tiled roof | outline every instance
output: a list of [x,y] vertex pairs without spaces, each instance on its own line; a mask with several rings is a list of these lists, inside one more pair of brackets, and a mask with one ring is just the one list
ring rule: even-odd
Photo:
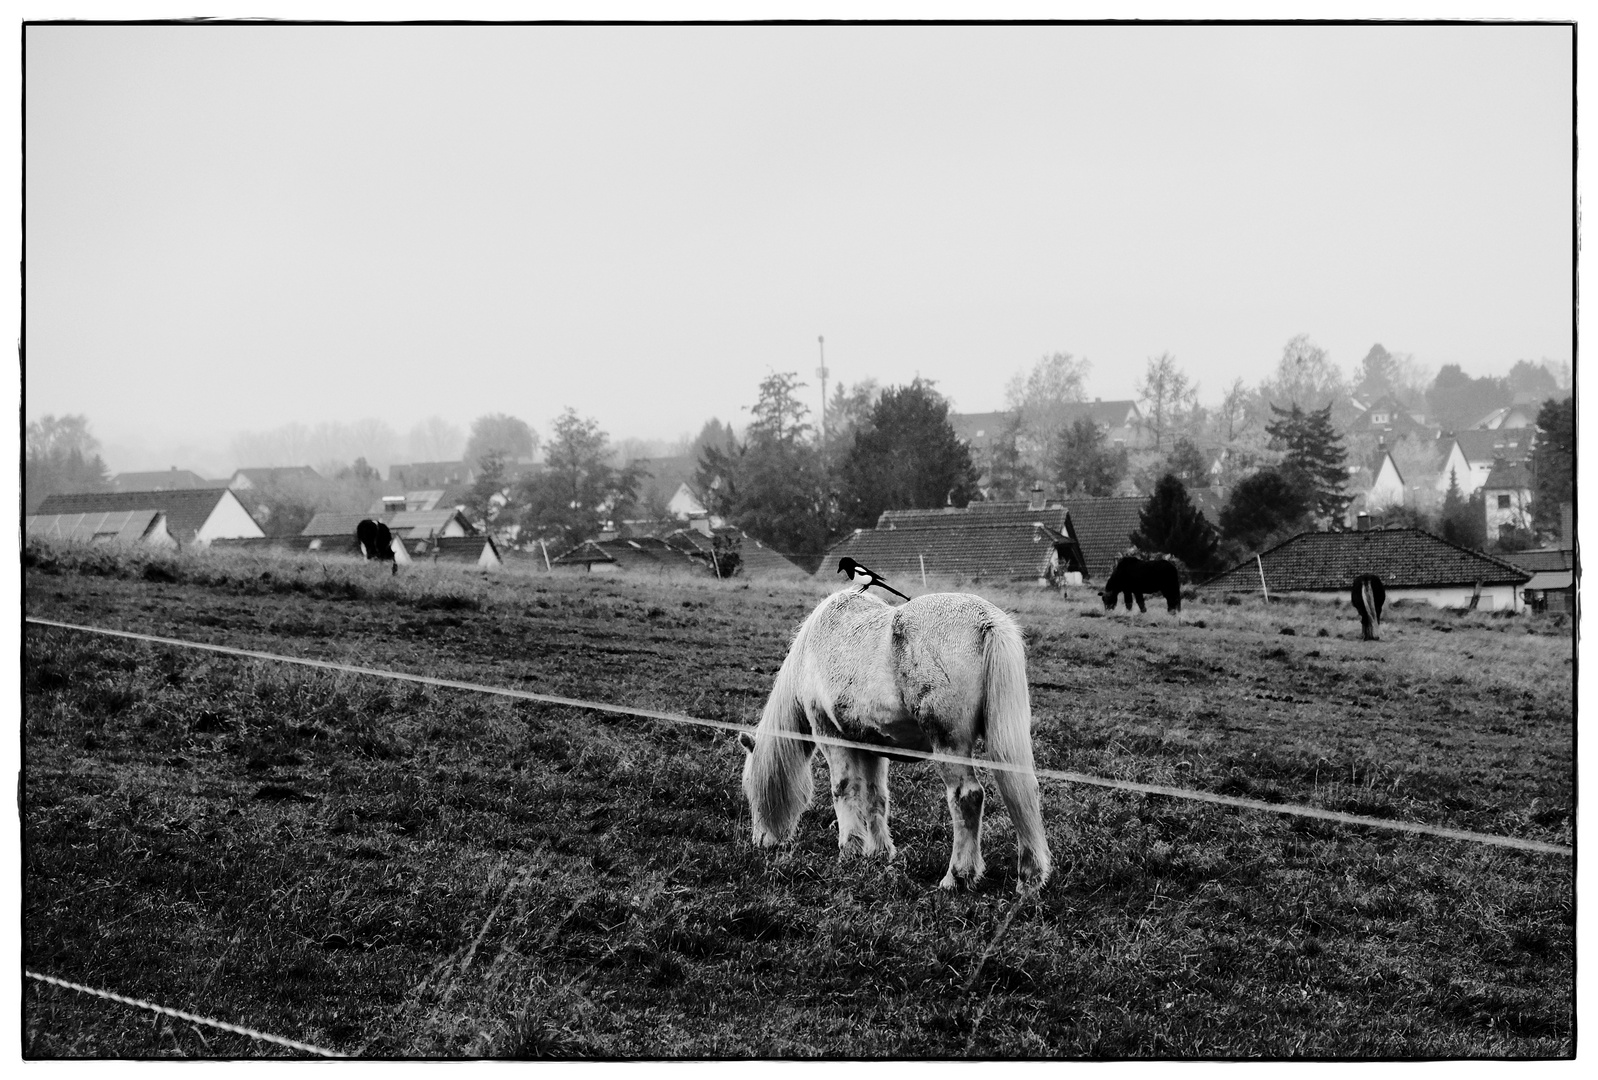
[[1042,575],[1049,562],[1055,538],[1065,536],[1075,541],[1084,559],[1086,576],[1097,581],[1107,577],[1117,558],[1129,545],[1129,533],[1138,527],[1138,514],[1145,501],[1140,498],[1072,498],[1063,503],[1051,500],[1038,510],[1021,501],[971,503],[967,508],[884,511],[875,530],[860,530],[835,545],[817,572],[825,574],[845,554],[886,575],[919,575],[924,560],[927,573],[1007,580],[1034,580]]
[[143,539],[158,523],[162,516],[162,511],[149,509],[58,515],[30,515],[25,520],[25,535],[32,538],[91,542],[98,537],[112,540],[118,543],[135,543]]
[[185,490],[213,486],[210,482],[189,470],[182,470],[175,468],[163,471],[131,472],[119,473],[112,478],[112,483],[119,491]]
[[227,488],[205,488],[197,489],[157,491],[132,491],[67,495],[54,493],[43,500],[35,512],[40,515],[75,514],[138,510],[158,510],[166,512],[168,531],[181,543],[191,542],[221,501],[232,496]]
[[1503,458],[1507,461],[1524,460],[1531,452],[1535,429],[1525,428],[1459,431],[1454,436],[1467,462],[1475,464],[1492,462],[1496,458]]
[[[1420,588],[1525,582],[1531,574],[1493,556],[1461,548],[1421,529],[1406,528],[1351,532],[1304,532],[1259,555],[1269,589],[1287,591],[1345,591],[1356,574],[1377,573],[1388,589]],[[1259,568],[1252,558],[1205,583],[1201,588],[1221,592],[1255,592],[1260,588]]]
[[817,572],[823,576],[835,571],[838,559],[848,555],[887,577],[892,582],[918,580],[924,564],[927,574],[954,575],[993,580],[1034,580],[1043,575],[1054,547],[1034,525],[966,521],[927,526],[857,531],[830,549]]
[[1508,554],[1505,560],[1531,573],[1551,571],[1573,570],[1575,565],[1575,552],[1571,549],[1534,549]]
[[1513,490],[1532,489],[1533,479],[1530,471],[1525,464],[1517,461],[1495,464],[1483,485],[1483,489]]
[[1096,498],[1067,498],[1066,505],[1069,509],[1071,532],[1079,542],[1086,564],[1086,573],[1089,580],[1105,581],[1120,557],[1131,544],[1130,535],[1140,527],[1140,512],[1148,500],[1141,497],[1112,497]]

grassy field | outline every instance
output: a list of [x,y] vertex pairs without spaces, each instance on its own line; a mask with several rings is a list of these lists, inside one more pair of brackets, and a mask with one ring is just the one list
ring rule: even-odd
[[[1043,796],[1057,874],[1038,896],[1016,899],[1010,824],[995,798],[984,833],[990,876],[976,892],[940,892],[951,836],[941,781],[929,766],[893,765],[895,862],[838,858],[824,781],[793,845],[772,854],[753,849],[738,779],[743,754],[725,733],[30,626],[24,629],[24,964],[28,969],[354,1054],[387,1057],[904,1057],[1069,1058],[1569,1056],[1574,1050],[1574,903],[1572,859],[1049,782]],[[1346,606],[1188,603],[1181,615],[1104,613],[1096,598],[980,588],[1026,627],[1039,765],[1569,844],[1574,794],[1572,632],[1561,620],[1392,608],[1380,643],[1364,643]],[[26,615],[754,723],[793,629],[832,584],[473,573],[255,555],[141,556],[31,548],[24,554]],[[294,1052],[27,980],[22,1048],[27,1056],[280,1057]]]

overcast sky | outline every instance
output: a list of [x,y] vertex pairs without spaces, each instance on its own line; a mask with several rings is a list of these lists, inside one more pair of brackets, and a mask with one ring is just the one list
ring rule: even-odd
[[512,412],[543,434],[568,404],[619,438],[691,435],[712,415],[741,425],[768,371],[800,371],[815,406],[819,334],[834,381],[934,379],[961,412],[1002,408],[1006,379],[1050,351],[1090,359],[1089,395],[1130,398],[1147,357],[1169,350],[1211,401],[1232,378],[1263,379],[1292,335],[1306,333],[1349,372],[1375,341],[1431,367],[1458,362],[1469,374],[1502,373],[1518,358],[1573,362],[1572,30],[1478,25],[1454,27],[31,27],[26,33],[26,415],[87,413],[114,469],[217,466],[168,458],[287,423],[382,418],[400,434],[433,413],[464,427],[486,411]]

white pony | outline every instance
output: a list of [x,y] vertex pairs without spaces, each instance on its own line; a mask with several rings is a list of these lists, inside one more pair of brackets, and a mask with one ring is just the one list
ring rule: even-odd
[[[1031,719],[1022,635],[1014,619],[985,600],[970,594],[930,594],[896,607],[859,590],[847,589],[825,599],[802,624],[778,673],[754,736],[740,735],[747,754],[743,776],[757,846],[770,847],[789,839],[812,797],[813,734],[890,747],[971,757],[982,738],[989,760],[1017,767],[992,771],[1015,828],[1020,891],[1041,886],[1052,870],[1031,753]],[[830,770],[841,854],[857,836],[863,853],[896,851],[888,829],[888,759],[880,754],[821,743]],[[953,850],[942,888],[976,883],[985,871],[979,843],[985,790],[971,765],[939,761],[953,825]]]

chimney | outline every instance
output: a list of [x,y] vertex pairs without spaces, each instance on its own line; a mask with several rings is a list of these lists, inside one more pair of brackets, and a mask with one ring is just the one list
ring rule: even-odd
[[1365,532],[1370,530],[1370,514],[1365,511],[1360,511],[1357,516],[1356,521],[1356,529],[1360,532]]
[[1035,483],[1031,491],[1028,509],[1037,510],[1044,508],[1045,500],[1044,489],[1040,481]]
[[1560,545],[1563,550],[1574,550],[1573,503],[1560,503]]

